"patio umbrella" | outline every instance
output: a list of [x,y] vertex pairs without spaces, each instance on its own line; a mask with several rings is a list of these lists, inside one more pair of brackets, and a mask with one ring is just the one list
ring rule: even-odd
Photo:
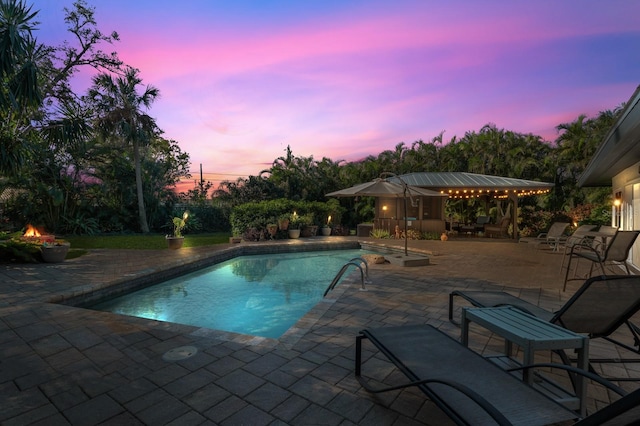
[[[326,194],[326,196],[333,197],[353,197],[362,196],[385,197],[391,197],[404,198],[404,206],[405,216],[408,209],[407,202],[407,198],[414,196],[428,196],[447,197],[448,195],[414,186],[408,185],[398,177],[394,175],[393,179],[400,180],[401,183],[393,182],[387,179],[378,178],[370,182],[359,184],[351,187]],[[405,256],[408,256],[407,237],[407,217],[404,218],[405,252]]]

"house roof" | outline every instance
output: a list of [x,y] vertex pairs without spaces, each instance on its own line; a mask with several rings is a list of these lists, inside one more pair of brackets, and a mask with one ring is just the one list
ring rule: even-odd
[[549,192],[554,185],[551,183],[495,176],[462,172],[424,172],[422,173],[409,173],[399,177],[408,184],[431,189],[446,193],[453,197],[468,198],[481,195],[488,195],[496,197],[506,196],[510,192],[516,193],[518,196],[535,195]]
[[612,178],[624,170],[640,161],[640,86],[638,86],[623,110],[620,117],[605,138],[578,180],[578,186],[611,186]]

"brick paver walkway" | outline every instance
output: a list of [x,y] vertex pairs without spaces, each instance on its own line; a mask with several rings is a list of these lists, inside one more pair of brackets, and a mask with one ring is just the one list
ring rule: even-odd
[[[105,424],[192,425],[209,424],[232,425],[323,425],[441,425],[450,422],[423,394],[415,389],[372,395],[363,390],[353,375],[355,336],[363,328],[390,325],[429,323],[458,338],[459,329],[447,321],[448,293],[456,288],[506,290],[550,310],[561,305],[580,283],[574,281],[565,295],[561,290],[560,254],[507,241],[462,238],[448,241],[410,241],[410,248],[431,254],[430,266],[405,268],[388,265],[370,265],[371,282],[365,292],[359,290],[359,277],[356,273],[321,302],[283,338],[274,340],[122,316],[54,303],[91,294],[120,283],[145,280],[195,262],[208,263],[213,255],[223,259],[240,246],[154,251],[96,250],[82,257],[59,264],[1,265],[0,273],[0,425],[86,425]],[[482,351],[502,346],[488,333],[475,332],[473,348]],[[369,361],[377,363],[377,374],[387,374],[391,383],[400,377],[382,358]],[[167,357],[169,350],[192,346],[196,355],[177,361]],[[311,244],[302,240],[287,243],[297,249]],[[318,238],[314,241],[349,241],[349,238]],[[403,244],[387,240],[387,244]]]

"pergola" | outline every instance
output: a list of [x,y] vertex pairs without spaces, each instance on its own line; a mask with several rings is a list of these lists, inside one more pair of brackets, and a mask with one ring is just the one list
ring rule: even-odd
[[415,186],[437,191],[454,199],[468,199],[480,197],[499,199],[508,199],[513,205],[512,225],[514,230],[513,238],[517,240],[517,218],[518,198],[526,196],[539,195],[548,193],[554,185],[551,183],[471,173],[463,172],[424,172],[420,173],[412,173],[398,176],[409,185]]

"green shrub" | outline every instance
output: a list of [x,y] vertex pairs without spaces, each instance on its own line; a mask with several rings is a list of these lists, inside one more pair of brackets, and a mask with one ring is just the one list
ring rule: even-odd
[[441,236],[441,234],[436,232],[428,232],[426,231],[422,233],[422,239],[427,240],[440,240]]
[[[295,212],[298,219],[303,220],[310,225],[319,225],[326,224],[329,216],[332,216],[332,223],[337,224],[336,218],[340,219],[344,213],[345,209],[341,207],[337,203],[330,201],[326,203],[320,202],[294,201],[286,199],[277,199],[258,202],[247,203],[234,207],[231,213],[230,221],[233,235],[238,236],[243,235],[247,230],[252,229],[260,231],[266,228],[269,223],[277,223],[279,218],[289,215],[290,217]],[[292,220],[290,226],[295,226]]]
[[539,234],[548,230],[554,222],[566,222],[571,224],[573,222],[571,217],[564,212],[553,212],[537,210],[533,207],[527,206],[520,211],[520,235],[525,237],[528,236],[536,236]]

